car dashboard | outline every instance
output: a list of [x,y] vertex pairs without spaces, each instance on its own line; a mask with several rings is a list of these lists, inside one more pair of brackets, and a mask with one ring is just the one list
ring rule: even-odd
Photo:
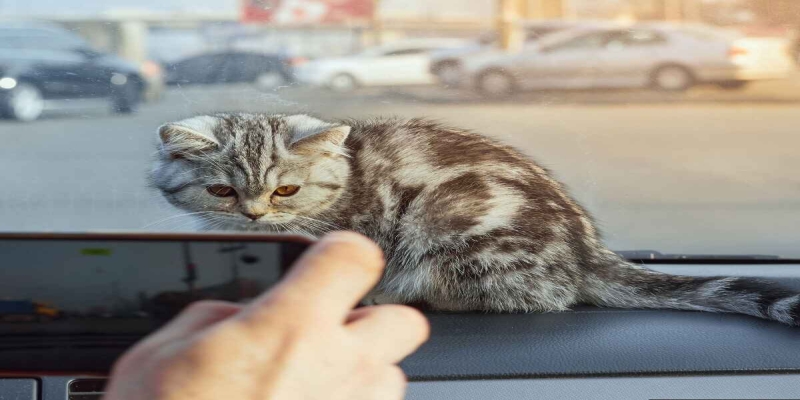
[[[559,399],[723,399],[783,399],[800,398],[800,328],[740,315],[661,310],[630,310],[581,307],[568,312],[540,314],[480,314],[428,313],[432,328],[431,340],[401,364],[410,381],[406,399],[517,399],[536,398]],[[35,339],[20,337],[0,340],[0,399],[58,399],[88,400],[101,398],[104,384],[102,371],[107,371],[114,359],[140,337],[136,335],[106,335]],[[728,265],[698,265],[674,264],[648,266],[665,272],[690,275],[728,275],[755,276],[779,280],[785,286],[800,290],[800,264]]]

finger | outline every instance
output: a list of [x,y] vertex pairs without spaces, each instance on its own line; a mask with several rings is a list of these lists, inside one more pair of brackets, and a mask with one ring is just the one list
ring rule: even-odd
[[345,325],[360,319],[365,316],[370,314],[373,307],[371,306],[364,307],[358,308],[349,312],[345,320]]
[[175,339],[182,338],[203,330],[219,322],[238,314],[244,307],[243,305],[221,301],[206,300],[192,303],[177,316],[163,327],[156,333],[146,339],[147,345],[159,345]]
[[347,330],[357,337],[358,342],[363,345],[367,353],[383,362],[397,363],[413,352],[428,339],[430,330],[429,323],[422,313],[410,307],[399,305],[380,305],[357,310],[358,312],[350,323],[346,325]]
[[401,400],[405,398],[405,393],[407,385],[407,379],[405,373],[397,365],[391,365],[376,373],[375,378],[364,386],[361,392],[361,396],[353,396],[359,399],[370,400]]
[[247,312],[258,314],[260,309],[271,315],[268,305],[291,308],[293,317],[311,315],[334,319],[341,323],[347,314],[372,288],[380,279],[384,264],[380,248],[370,240],[356,233],[344,232],[336,232],[325,237],[306,252],[290,270],[286,278],[272,290],[254,301]]

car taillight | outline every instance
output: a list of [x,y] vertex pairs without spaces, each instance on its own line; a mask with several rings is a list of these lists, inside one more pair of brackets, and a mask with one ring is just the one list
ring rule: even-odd
[[162,71],[161,65],[149,60],[142,63],[141,68],[141,73],[148,77],[154,77],[160,75]]
[[287,60],[287,64],[290,66],[295,67],[306,63],[310,60],[304,57],[292,57]]
[[735,58],[748,55],[749,51],[746,49],[741,47],[735,46],[733,46],[729,49],[728,54],[729,58]]

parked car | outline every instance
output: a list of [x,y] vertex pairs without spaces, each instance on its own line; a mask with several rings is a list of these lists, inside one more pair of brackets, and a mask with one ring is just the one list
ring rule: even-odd
[[370,48],[353,56],[314,60],[295,68],[295,76],[299,82],[315,86],[322,86],[341,92],[350,91],[360,86],[388,86],[433,84],[436,78],[430,72],[430,56],[433,51],[441,49],[450,49],[463,47],[467,42],[461,39],[412,39]]
[[681,25],[665,23],[652,23],[627,26],[584,27],[549,35],[516,53],[510,53],[499,50],[481,53],[464,59],[462,65],[464,78],[459,83],[476,89],[487,96],[497,97],[509,95],[516,90],[651,87],[667,91],[683,91],[699,83],[713,83],[727,89],[738,89],[755,80],[786,78],[794,68],[786,40],[779,38],[749,38],[735,32],[696,24]]
[[169,64],[165,67],[166,73],[166,84],[171,85],[196,85],[219,84],[252,82],[261,88],[266,89],[289,83],[293,80],[290,67],[291,59],[275,54],[266,54],[238,51],[229,51],[225,52],[207,53],[194,56]]
[[45,303],[29,300],[0,300],[0,321],[6,322],[15,321],[33,321],[46,322],[57,318],[62,315],[60,310]]
[[53,25],[38,23],[9,23],[0,25],[0,115],[23,121],[36,120],[45,109],[76,105],[75,100],[108,99],[114,112],[127,113],[134,111],[141,101],[146,84],[138,66],[116,56],[96,51],[80,37],[65,29]]
[[[491,51],[497,48],[499,44],[497,32],[490,32],[482,35],[475,40],[468,43],[464,46],[452,49],[446,49],[433,52],[431,56],[430,70],[440,83],[447,86],[457,84],[460,79],[462,59],[485,51]],[[593,23],[593,21],[565,20],[556,20],[532,21],[523,23],[524,43],[529,44],[553,33],[562,31]]]

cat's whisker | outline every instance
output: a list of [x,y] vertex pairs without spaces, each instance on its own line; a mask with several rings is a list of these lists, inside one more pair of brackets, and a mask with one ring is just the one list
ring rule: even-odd
[[[205,225],[209,222],[213,222],[223,224],[227,221],[223,214],[215,212],[214,213],[198,215],[194,217],[197,219],[191,219],[175,225],[172,227],[174,231],[175,230],[183,229],[189,227],[198,228],[202,230],[206,230]],[[200,224],[198,227],[198,221]]]
[[233,218],[225,215],[215,215],[211,216],[202,217],[208,225],[204,227],[207,230],[214,230],[228,226],[229,226],[237,221]]
[[187,175],[191,175],[196,171],[201,170],[206,168],[202,166],[198,167],[196,167],[186,171],[182,171],[179,176],[180,177],[186,176]]
[[214,211],[201,211],[197,212],[194,212],[179,214],[167,217],[144,225],[141,229],[145,229],[161,223],[169,221],[178,218],[204,214],[213,213],[217,213]]
[[295,215],[295,217],[312,222],[313,223],[317,223],[318,225],[325,226],[332,228],[336,230],[341,230],[342,228],[334,223],[321,220],[310,217],[299,215]]
[[212,158],[208,153],[201,151],[200,150],[200,154],[204,157],[204,161],[206,161],[212,166],[218,169],[219,172],[227,172],[227,169],[221,164],[217,161]]
[[208,225],[205,226],[205,229],[210,231],[217,230],[220,228],[224,227],[226,225],[227,221],[221,220],[210,220],[208,224]]

